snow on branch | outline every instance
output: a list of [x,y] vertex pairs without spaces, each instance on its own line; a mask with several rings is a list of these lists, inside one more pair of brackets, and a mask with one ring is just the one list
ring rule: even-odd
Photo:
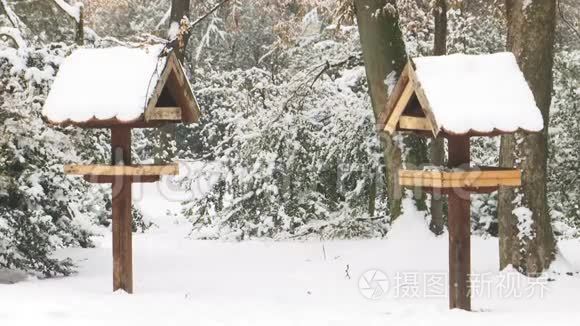
[[53,0],[58,6],[58,7],[71,17],[78,23],[80,22],[81,11],[82,3],[78,2],[77,2],[73,5],[72,5],[68,3],[64,0]]
[[0,6],[6,14],[8,18],[8,19],[14,28],[21,30],[25,26],[19,18],[9,6],[6,0],[0,0]]
[[164,14],[163,16],[158,23],[155,28],[157,30],[169,19],[171,11],[171,5]]
[[18,48],[23,48],[27,46],[26,42],[17,28],[5,27],[0,27],[0,37],[4,36],[9,38],[12,39]]

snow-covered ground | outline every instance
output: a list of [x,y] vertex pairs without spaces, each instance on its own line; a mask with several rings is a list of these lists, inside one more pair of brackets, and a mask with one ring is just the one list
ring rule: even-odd
[[[510,271],[498,272],[498,239],[472,238],[472,259],[474,291],[473,312],[449,311],[446,294],[447,236],[435,237],[428,232],[421,216],[406,204],[406,214],[397,221],[387,239],[362,241],[288,242],[254,241],[243,242],[197,241],[187,239],[190,225],[178,216],[166,217],[167,210],[177,212],[180,204],[167,201],[158,195],[158,184],[148,184],[143,193],[135,191],[136,201],[145,214],[160,226],[147,233],[134,235],[134,294],[112,293],[111,234],[98,239],[98,247],[93,249],[69,249],[58,254],[72,257],[79,265],[79,273],[65,278],[42,280],[32,279],[12,285],[0,285],[0,325],[7,325],[140,325],[447,325],[577,325],[580,318],[580,276],[550,274],[550,278],[528,279]],[[566,266],[561,259],[558,265],[564,269],[580,267],[580,240],[561,241],[559,247],[571,266]]]

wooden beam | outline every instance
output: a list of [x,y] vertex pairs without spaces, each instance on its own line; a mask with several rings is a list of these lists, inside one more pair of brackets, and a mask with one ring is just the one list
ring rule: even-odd
[[387,102],[383,111],[379,117],[378,122],[378,127],[379,131],[383,131],[390,116],[398,100],[405,88],[409,80],[408,75],[408,70],[412,68],[409,61],[404,68],[395,86],[389,95]]
[[428,99],[423,89],[419,80],[418,79],[414,69],[413,63],[409,64],[410,68],[408,74],[409,82],[413,84],[415,89],[415,93],[422,109],[427,119],[431,122],[432,132],[434,137],[438,137],[437,136],[440,130],[434,115]]
[[145,111],[145,121],[156,121],[160,120],[169,121],[181,121],[182,115],[182,111],[180,107],[154,107]]
[[162,175],[177,175],[179,172],[179,168],[178,164],[171,164],[167,165],[119,165],[115,166],[111,165],[64,165],[64,173],[72,175],[90,175],[113,176],[142,176],[151,175],[155,176]]
[[498,186],[516,187],[521,185],[521,179],[478,179],[472,180],[468,179],[462,180],[447,180],[439,178],[424,178],[418,177],[414,178],[400,177],[399,182],[401,186],[412,187],[446,188],[461,188],[470,187],[474,188],[487,187],[500,187]]
[[[100,175],[84,175],[83,177],[85,181],[92,183],[105,184],[109,183],[112,184],[116,179],[120,180],[127,176],[122,176]],[[160,175],[137,175],[135,176],[128,176],[132,183],[151,183],[156,182],[160,180]]]
[[420,117],[404,116],[404,115],[400,117],[399,122],[399,129],[418,130],[430,131],[433,129],[432,128],[429,121],[425,118]]
[[474,188],[487,187],[510,186],[517,186],[521,185],[521,172],[516,169],[489,169],[484,168],[480,169],[476,169],[463,171],[431,171],[409,170],[399,170],[399,179],[400,185],[405,186],[425,187],[434,188],[461,188],[470,187]]
[[421,189],[426,192],[439,194],[440,195],[448,195],[454,192],[466,193],[477,194],[491,193],[498,190],[500,188],[496,186],[494,187],[481,187],[473,188],[475,187],[452,188],[438,188],[422,187]]
[[405,87],[395,106],[386,123],[384,130],[390,134],[393,134],[395,130],[400,117],[407,105],[414,91],[413,84],[410,82],[408,82]]
[[52,125],[64,127],[69,126],[75,126],[83,128],[113,128],[117,127],[138,128],[158,128],[162,126],[172,122],[160,120],[161,121],[144,121],[142,117],[138,118],[139,119],[128,121],[122,121],[115,118],[111,119],[99,120],[94,118],[84,122],[75,122],[68,120],[58,123],[53,122],[48,120],[47,123]]
[[[470,202],[469,193],[463,194],[456,192],[450,192],[448,198],[448,219],[449,241],[449,303],[450,309],[457,308],[470,311],[471,309],[470,278],[471,262],[470,251],[471,247],[470,238]],[[470,159],[470,141],[468,136],[454,137],[448,139],[448,165],[452,168],[456,168],[469,165]]]
[[[164,66],[162,71],[152,92],[148,100],[147,105],[145,109],[145,113],[155,108],[167,81],[168,78],[172,70],[171,67],[170,60],[168,57],[168,63]],[[176,55],[173,52],[168,56],[171,57]]]
[[[181,102],[180,106],[184,109],[182,116],[182,123],[187,124],[198,121],[201,114],[197,101],[192,91],[189,81],[184,73],[184,68],[182,64],[175,55],[173,52],[168,59],[170,65],[173,73],[167,81],[170,92],[171,92],[172,87],[176,87],[177,84],[185,101]],[[178,94],[174,93],[173,96],[182,97]]]
[[[132,260],[132,226],[131,203],[131,178],[124,175],[123,177],[114,179],[112,185],[112,223],[113,245],[113,290],[123,289],[127,293],[133,293]],[[111,138],[112,160],[128,165],[131,164],[131,128],[116,127],[111,129]]]

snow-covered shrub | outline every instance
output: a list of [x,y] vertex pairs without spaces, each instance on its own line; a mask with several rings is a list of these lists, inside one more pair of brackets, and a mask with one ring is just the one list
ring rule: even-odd
[[553,217],[576,227],[580,227],[580,166],[580,129],[578,125],[580,118],[580,51],[561,51],[556,53],[554,68],[554,87],[552,103],[549,136],[548,189],[548,198]]
[[[87,145],[74,141],[81,138],[75,129],[53,129],[42,121],[40,113],[48,88],[61,60],[70,50],[61,44],[35,49],[18,49],[6,48],[0,49],[0,131],[0,238],[0,267],[16,268],[36,272],[45,276],[67,274],[71,272],[71,261],[55,259],[51,255],[56,248],[67,246],[90,246],[99,211],[94,209],[103,204],[101,193],[90,192],[87,185],[82,179],[66,177],[62,170],[62,164],[81,161],[76,150]],[[97,143],[92,143],[90,153],[94,154]]]
[[[271,71],[255,68],[225,72],[207,71],[200,68],[195,73],[197,83],[194,87],[204,114],[203,123],[184,134],[198,151],[197,159],[211,159],[211,163],[197,173],[217,175],[210,190],[198,198],[185,204],[185,213],[193,221],[195,229],[194,236],[212,238],[227,236],[239,239],[253,237],[285,238],[315,234],[325,237],[345,238],[379,236],[386,232],[387,213],[384,208],[384,191],[380,145],[374,129],[375,124],[366,90],[364,70],[351,48],[333,40],[310,41],[300,47],[288,50],[288,56],[304,59],[295,61],[295,65],[278,72],[282,78],[272,79]],[[200,176],[195,175],[183,181],[185,186],[194,191]],[[357,36],[354,32],[350,37],[354,41]]]

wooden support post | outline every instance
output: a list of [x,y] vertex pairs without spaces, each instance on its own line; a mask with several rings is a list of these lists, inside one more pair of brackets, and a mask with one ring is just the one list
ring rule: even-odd
[[[449,192],[448,201],[449,256],[449,299],[450,309],[457,308],[465,310],[471,310],[471,305],[470,282],[469,278],[471,266],[470,259],[470,204],[469,193],[459,188]],[[467,166],[470,161],[470,145],[468,136],[453,136],[448,138],[449,167],[454,167]]]
[[[112,220],[113,242],[113,290],[122,289],[128,293],[133,293],[132,274],[132,227],[131,204],[131,179],[130,175],[112,179]],[[113,166],[122,164],[127,165],[131,165],[131,129],[126,127],[111,127],[112,162]]]

